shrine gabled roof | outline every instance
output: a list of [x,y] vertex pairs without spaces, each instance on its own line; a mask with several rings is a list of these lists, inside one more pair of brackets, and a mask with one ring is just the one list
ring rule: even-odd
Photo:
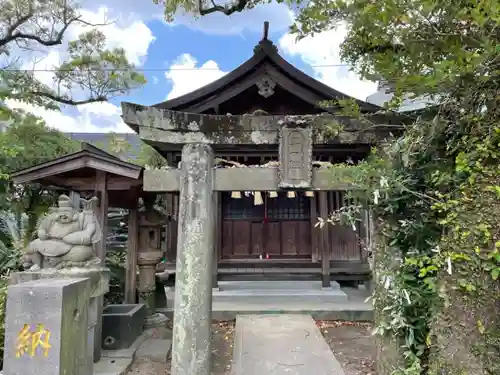
[[[240,82],[245,80],[247,85],[252,84],[251,79],[255,80],[254,85],[261,76],[258,71],[272,74],[272,80],[277,80],[276,84],[316,106],[322,101],[345,99],[354,99],[349,96],[326,85],[303,72],[281,57],[276,46],[268,38],[266,31],[263,38],[254,49],[254,55],[238,67],[221,78],[188,94],[156,104],[156,108],[196,113],[203,112],[204,108],[197,104],[220,96],[227,91],[236,91],[235,86]],[[355,99],[362,112],[375,112],[381,110],[379,106],[370,103]]]
[[[69,188],[73,187],[66,183],[71,180],[65,177],[69,174],[77,174],[78,176],[85,177],[92,171],[100,170],[119,177],[124,177],[133,180],[138,180],[142,174],[143,168],[137,165],[123,161],[116,157],[90,144],[82,142],[80,151],[65,155],[43,163],[14,172],[10,176],[14,183],[21,183],[38,182],[42,184],[59,186]],[[57,184],[50,180],[61,178]]]

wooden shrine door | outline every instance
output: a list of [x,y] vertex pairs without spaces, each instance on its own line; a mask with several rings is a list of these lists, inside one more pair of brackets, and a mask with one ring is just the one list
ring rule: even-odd
[[263,204],[254,205],[254,196],[241,193],[241,198],[231,198],[230,193],[222,193],[222,259],[258,259],[267,255],[272,259],[310,259],[312,254],[311,237],[310,204],[309,198],[302,193],[296,193],[294,198],[287,197],[285,193],[280,193],[278,197],[270,198],[266,192],[262,192]]

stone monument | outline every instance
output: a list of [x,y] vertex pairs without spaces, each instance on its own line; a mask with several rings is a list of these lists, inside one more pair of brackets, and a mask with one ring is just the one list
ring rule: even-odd
[[80,210],[73,207],[68,196],[60,195],[57,207],[52,208],[40,224],[37,232],[38,238],[29,243],[24,256],[26,271],[13,273],[10,280],[11,285],[19,284],[41,279],[88,279],[90,286],[90,294],[88,298],[88,322],[86,342],[88,346],[88,350],[94,361],[100,360],[100,346],[101,338],[94,335],[101,333],[102,317],[102,309],[99,305],[104,295],[109,289],[109,270],[103,266],[94,251],[93,245],[103,239],[98,222],[93,210],[93,205],[97,199],[82,200],[84,208]]
[[279,156],[280,163],[279,174],[279,188],[288,189],[310,189],[312,185],[312,131],[310,127],[290,126],[282,126],[280,133]]
[[37,280],[9,286],[8,291],[5,324],[5,341],[3,375],[10,375],[48,374],[55,375],[93,375],[92,349],[87,346],[88,307],[90,292],[90,284],[88,279],[51,279],[49,280]]

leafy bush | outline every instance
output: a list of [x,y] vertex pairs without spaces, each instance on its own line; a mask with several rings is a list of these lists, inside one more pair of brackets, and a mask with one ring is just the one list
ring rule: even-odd
[[109,292],[105,296],[105,304],[118,304],[123,303],[125,291],[125,277],[126,249],[120,248],[116,249],[108,249],[106,256],[106,267],[108,267],[110,271]]
[[7,287],[7,280],[3,278],[0,281],[0,369],[3,368],[4,343],[4,329],[5,311],[6,307]]
[[22,250],[25,238],[25,233],[23,224],[23,220],[17,221],[11,216],[4,213],[0,218],[0,231],[2,238],[0,241],[0,368],[3,367],[4,333],[4,326],[8,278],[11,272],[22,270]]

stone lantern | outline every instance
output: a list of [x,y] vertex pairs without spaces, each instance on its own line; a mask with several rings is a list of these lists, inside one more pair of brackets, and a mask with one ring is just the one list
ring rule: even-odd
[[155,295],[156,285],[156,268],[163,256],[163,252],[161,249],[161,231],[165,224],[166,218],[158,212],[152,208],[149,208],[140,214],[139,229],[139,249],[137,262],[139,270],[138,285],[139,303],[145,304],[147,309],[147,315],[145,325],[147,328],[164,325],[167,319],[163,314],[156,313]]

